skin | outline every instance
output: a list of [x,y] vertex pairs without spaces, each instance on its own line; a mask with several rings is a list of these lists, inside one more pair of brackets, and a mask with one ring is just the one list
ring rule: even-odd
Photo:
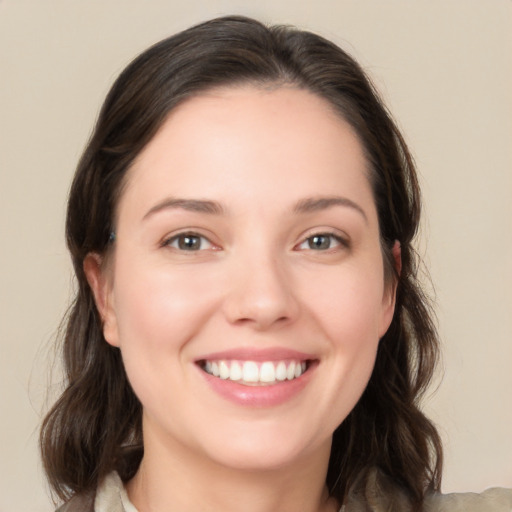
[[[371,376],[379,340],[391,322],[394,309],[394,286],[385,284],[377,215],[362,147],[350,127],[323,100],[306,91],[286,86],[270,90],[247,86],[214,90],[189,100],[175,109],[130,169],[117,211],[115,248],[107,263],[97,254],[87,256],[84,266],[102,317],[106,342],[120,348],[132,387],[142,403],[145,453],[139,472],[128,485],[129,496],[139,511],[302,511],[337,510],[339,505],[328,499],[325,483],[332,433],[356,404]],[[313,355],[315,362],[304,388],[284,403],[270,407],[252,407],[231,402],[210,389],[196,360],[208,353],[237,348],[281,348],[298,350]],[[168,200],[178,199],[215,201],[223,212],[192,211]],[[180,250],[181,233],[197,233],[197,250]],[[315,248],[313,235],[323,234],[321,248]],[[316,208],[296,208],[307,201]],[[336,197],[343,201],[319,201]]]

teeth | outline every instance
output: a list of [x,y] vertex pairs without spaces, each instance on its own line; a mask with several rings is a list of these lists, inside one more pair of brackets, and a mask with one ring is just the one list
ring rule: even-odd
[[260,369],[259,380],[266,383],[273,382],[276,380],[276,370],[274,366],[271,362],[264,362],[261,367]]
[[246,382],[254,383],[258,382],[259,378],[259,370],[257,364],[254,362],[248,361],[243,364],[242,375],[242,380]]
[[295,378],[295,366],[296,366],[295,362],[291,362],[288,367],[287,372],[286,378],[289,380],[291,380]]
[[219,374],[220,378],[225,380],[229,378],[230,374],[230,370],[225,361],[221,361],[219,364]]
[[[286,364],[282,361],[278,363],[278,364],[275,371],[275,377],[278,381],[282,381],[286,380],[287,375],[287,371]],[[291,365],[295,363],[290,363],[290,365]]]
[[252,361],[237,361],[221,360],[219,361],[205,361],[203,367],[204,371],[209,374],[225,380],[238,381],[242,384],[254,385],[259,383],[264,384],[270,384],[287,380],[292,380],[299,377],[306,371],[307,367],[306,362],[296,361],[267,361],[259,363]]
[[237,381],[242,379],[243,375],[242,368],[238,362],[234,361],[231,365],[230,372],[230,380]]

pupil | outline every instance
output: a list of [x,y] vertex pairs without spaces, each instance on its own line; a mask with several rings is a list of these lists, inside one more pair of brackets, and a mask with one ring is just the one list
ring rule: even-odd
[[185,236],[180,237],[179,241],[179,245],[180,249],[189,250],[194,250],[199,249],[200,245],[200,238],[196,236],[187,235]]
[[328,236],[322,235],[316,235],[312,237],[311,236],[309,243],[309,245],[311,249],[328,249],[330,246],[330,239]]

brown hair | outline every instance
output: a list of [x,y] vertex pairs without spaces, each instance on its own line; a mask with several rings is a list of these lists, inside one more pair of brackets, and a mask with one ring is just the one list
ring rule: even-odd
[[[412,158],[402,137],[362,69],[339,47],[315,34],[283,26],[268,27],[245,17],[226,17],[200,24],[158,43],[137,57],[120,75],[105,100],[93,134],[77,168],[69,196],[66,233],[79,289],[68,315],[62,347],[67,388],[43,421],[40,440],[45,470],[56,494],[63,499],[93,489],[106,474],[116,469],[125,482],[136,474],[142,455],[141,405],[128,383],[119,350],[105,342],[100,318],[83,270],[84,257],[91,252],[106,254],[124,176],[135,158],[156,133],[170,111],[183,100],[213,87],[247,82],[262,86],[288,84],[311,91],[330,103],[355,130],[365,150],[378,213],[383,255],[387,276],[397,280],[397,303],[391,326],[380,342],[375,367],[367,388],[355,408],[334,433],[327,478],[328,491],[341,502],[356,481],[364,487],[375,469],[405,493],[413,508],[420,508],[426,491],[440,488],[442,452],[440,440],[435,428],[418,408],[418,401],[432,378],[439,347],[429,305],[417,280],[417,259],[411,243],[419,225],[420,193]],[[395,273],[391,250],[395,239],[401,243],[402,267],[400,277]]]

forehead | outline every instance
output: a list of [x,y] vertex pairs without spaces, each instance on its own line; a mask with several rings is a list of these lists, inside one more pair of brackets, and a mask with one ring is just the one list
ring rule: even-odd
[[235,196],[248,198],[260,194],[275,198],[280,194],[283,200],[299,200],[300,196],[327,195],[345,191],[332,189],[341,187],[356,195],[363,193],[367,196],[370,189],[367,177],[367,164],[360,142],[350,125],[338,115],[327,101],[308,91],[292,87],[282,87],[267,89],[244,85],[244,86],[213,89],[185,101],[172,111],[155,136],[138,156],[128,174],[121,203],[131,196],[138,195],[138,202],[146,202],[154,195],[207,196],[213,194],[217,199],[231,201]]

